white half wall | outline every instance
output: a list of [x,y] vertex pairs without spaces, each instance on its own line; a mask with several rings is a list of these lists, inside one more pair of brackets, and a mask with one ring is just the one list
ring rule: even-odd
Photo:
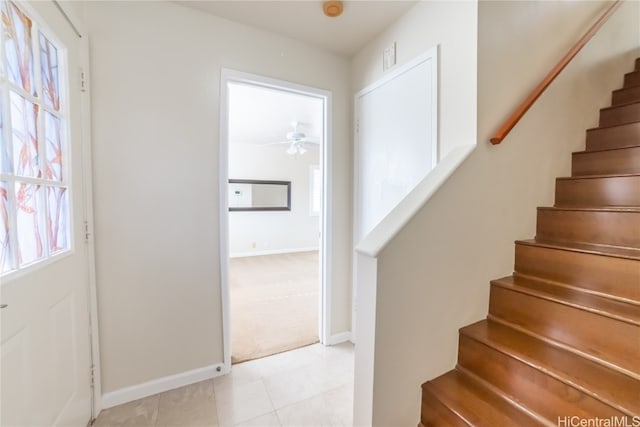
[[[438,48],[438,160],[442,162],[427,179],[426,186],[419,183],[422,193],[432,195],[434,186],[440,186],[467,155],[476,143],[477,3],[473,1],[459,2],[420,2],[358,53],[352,61],[352,86],[355,93],[394,71],[393,67],[383,73],[381,52],[395,41],[398,67],[409,62],[430,49]],[[381,390],[377,378],[384,375],[379,370],[388,369],[388,376],[411,377],[415,375],[415,352],[406,346],[406,342],[421,337],[413,330],[409,333],[395,322],[396,330],[392,331],[377,319],[388,316],[420,316],[413,306],[421,301],[404,302],[412,309],[403,310],[396,306],[391,307],[393,313],[386,313],[387,302],[380,298],[396,299],[387,295],[380,297],[382,285],[394,287],[380,273],[388,266],[384,249],[376,261],[362,253],[357,255],[355,322],[355,391],[354,419],[357,426],[374,425],[386,426],[415,425],[419,415],[415,410],[420,390],[412,385]],[[398,257],[420,258],[420,263],[428,264],[428,258],[423,259],[423,245],[415,244],[413,248],[402,247]],[[396,348],[383,348],[377,335],[393,333],[404,346]],[[381,227],[406,223],[405,216],[391,210],[394,220],[388,222],[387,217],[371,232],[379,236]],[[421,280],[419,275],[413,277],[416,266],[405,266],[413,280]],[[396,291],[400,294],[405,293],[404,282]],[[388,397],[392,404],[382,401],[380,396]],[[403,396],[400,400],[391,395],[396,393]],[[387,356],[395,358],[393,367]],[[384,362],[378,362],[378,357],[384,357]],[[425,365],[428,360],[422,355]]]
[[229,245],[230,256],[249,256],[253,254],[278,253],[319,249],[319,215],[311,215],[310,196],[310,182],[311,166],[319,164],[319,146],[307,144],[308,151],[302,155],[293,156],[286,153],[287,145],[270,145],[240,144],[231,142],[229,146],[229,179],[250,179],[291,181],[291,211],[229,211]]

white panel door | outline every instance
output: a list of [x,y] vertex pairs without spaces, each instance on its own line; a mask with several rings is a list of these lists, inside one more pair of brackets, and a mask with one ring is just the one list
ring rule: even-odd
[[[40,196],[34,196],[34,209],[18,208],[9,213],[9,224],[16,236],[39,220],[36,236],[20,235],[22,253],[16,248],[4,256],[20,267],[0,276],[0,303],[8,305],[1,310],[1,352],[0,426],[42,426],[57,425],[86,426],[91,416],[91,409],[88,264],[88,247],[85,241],[85,193],[83,173],[82,118],[80,75],[81,41],[52,1],[16,3],[24,15],[16,14],[12,17],[17,33],[24,29],[26,16],[32,19],[31,41],[36,47],[31,60],[24,60],[30,55],[16,55],[23,59],[22,79],[31,78],[34,84],[13,83],[10,77],[2,80],[6,94],[3,100],[4,138],[7,149],[20,148],[21,134],[29,132],[17,117],[22,111],[16,103],[29,101],[28,113],[34,117],[32,125],[38,139],[35,155],[31,159],[31,168],[41,171],[29,178],[12,178],[20,167],[23,151],[5,156],[14,169],[5,169],[1,177],[10,202],[24,196],[20,191],[20,181]],[[37,184],[38,173],[43,177],[59,174],[69,203],[68,208],[60,208],[63,198],[54,187]],[[14,54],[4,27],[3,54]],[[30,77],[23,65],[32,60],[35,70]],[[46,66],[48,61],[47,81],[39,76],[39,70]],[[33,213],[41,208],[49,212],[40,220]],[[46,57],[57,47],[59,62]],[[12,4],[3,3],[4,10],[11,14]],[[58,80],[59,89],[53,88],[52,76]],[[65,215],[69,217],[68,228],[60,218]],[[11,75],[12,69],[3,68],[3,76]],[[25,263],[25,259],[31,260],[40,258],[40,262]],[[61,152],[56,151],[57,140],[61,143]],[[55,101],[51,92],[58,90]],[[43,36],[52,43],[48,46]],[[33,221],[24,221],[32,215]]]

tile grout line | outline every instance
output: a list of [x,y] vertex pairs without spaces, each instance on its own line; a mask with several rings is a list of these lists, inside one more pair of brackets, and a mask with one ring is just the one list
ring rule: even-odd
[[273,402],[273,399],[269,390],[266,383],[264,381],[264,377],[262,376],[261,375],[260,380],[266,392],[272,407],[277,419],[278,419],[278,423],[281,427],[282,426],[282,422],[278,413],[278,411]]

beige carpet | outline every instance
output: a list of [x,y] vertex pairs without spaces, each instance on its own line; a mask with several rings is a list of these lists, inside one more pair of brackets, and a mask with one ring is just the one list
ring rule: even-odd
[[312,344],[318,342],[318,301],[319,279],[319,256],[317,251],[308,252],[236,258],[230,259],[230,279],[232,364],[263,357]]

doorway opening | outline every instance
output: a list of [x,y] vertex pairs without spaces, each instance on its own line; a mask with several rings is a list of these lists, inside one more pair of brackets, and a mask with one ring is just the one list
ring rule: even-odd
[[326,343],[330,321],[329,240],[329,171],[330,125],[328,117],[332,95],[326,91],[231,70],[222,70],[221,86],[220,197],[221,270],[224,354],[225,368],[230,370],[231,364],[263,357],[319,342]]

